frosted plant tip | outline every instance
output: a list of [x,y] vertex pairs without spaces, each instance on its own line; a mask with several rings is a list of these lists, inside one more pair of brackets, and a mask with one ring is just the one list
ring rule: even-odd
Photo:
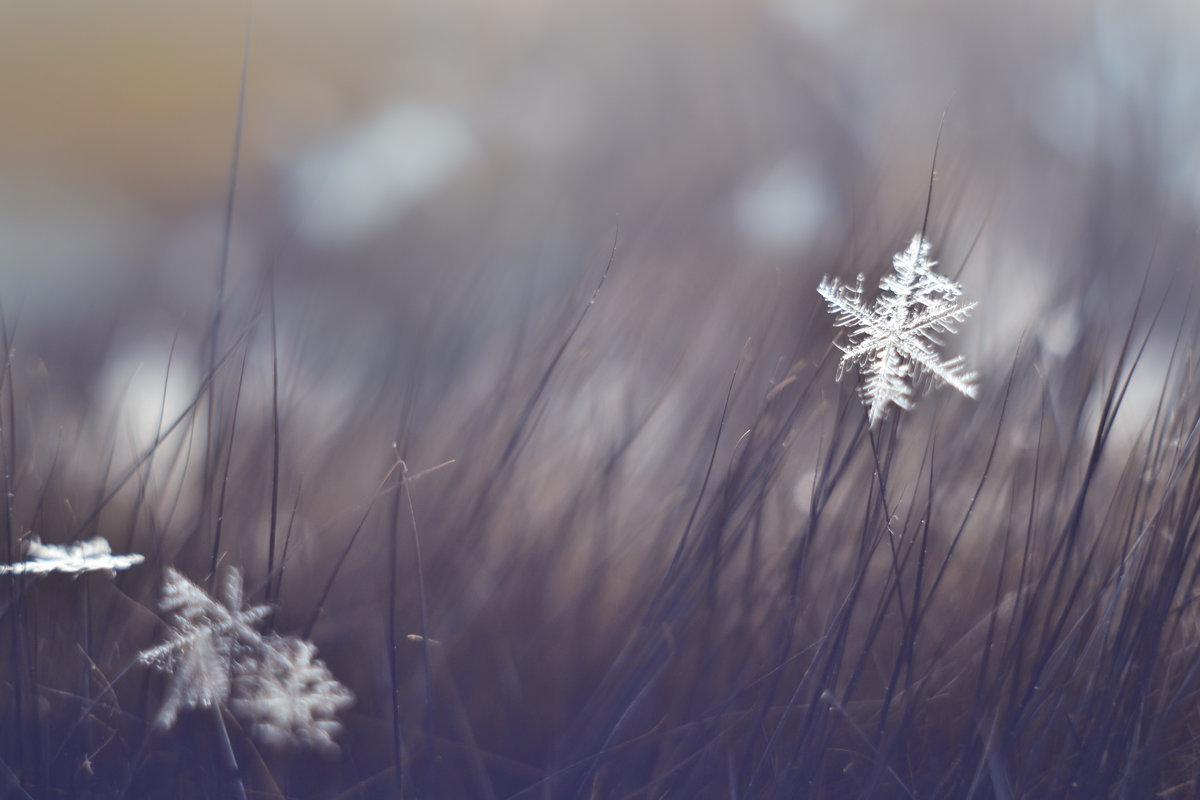
[[43,544],[36,535],[29,539],[27,547],[27,560],[10,564],[0,564],[0,574],[45,574],[56,572],[71,574],[75,577],[89,571],[104,571],[114,578],[117,571],[127,569],[144,561],[144,556],[139,554],[113,555],[109,543],[102,537],[66,545]]
[[940,335],[957,333],[955,325],[963,322],[977,303],[958,304],[963,287],[931,269],[938,263],[929,259],[930,242],[917,233],[906,250],[894,254],[893,271],[879,281],[880,294],[869,308],[862,300],[863,277],[860,273],[854,288],[843,284],[836,278],[823,278],[817,289],[837,318],[835,326],[851,328],[837,371],[839,381],[848,365],[856,364],[864,380],[859,393],[867,408],[871,428],[886,417],[891,404],[905,410],[912,409],[914,385],[927,375],[934,383],[947,384],[969,397],[975,398],[977,374],[966,369],[962,355],[943,360],[936,350],[943,345]]

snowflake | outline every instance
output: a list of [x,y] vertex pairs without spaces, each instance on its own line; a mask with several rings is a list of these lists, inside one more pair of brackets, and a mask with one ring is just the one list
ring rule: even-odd
[[957,302],[963,290],[960,285],[931,270],[938,263],[928,259],[931,244],[919,234],[914,236],[907,250],[894,254],[893,271],[879,282],[880,295],[870,309],[862,301],[863,275],[859,274],[855,288],[843,285],[836,279],[824,278],[817,289],[828,303],[830,313],[839,314],[835,325],[852,328],[838,368],[837,379],[841,379],[847,365],[856,363],[865,380],[860,390],[872,427],[887,415],[889,403],[906,410],[912,408],[914,384],[928,374],[936,382],[948,384],[970,398],[976,396],[976,373],[967,371],[961,355],[943,361],[935,349],[943,344],[937,336],[942,333],[957,333],[953,325],[963,322],[976,303],[961,305]]
[[125,570],[144,561],[144,555],[134,554],[113,556],[108,540],[100,537],[64,546],[42,543],[39,537],[34,536],[29,539],[27,547],[27,560],[11,564],[0,564],[0,574],[43,574],[58,572],[71,574],[75,577],[90,571],[105,571],[113,578],[117,570]]
[[335,715],[353,703],[354,695],[335,679],[322,660],[314,658],[317,648],[309,642],[293,637],[284,637],[271,633],[263,637],[264,647],[256,652],[239,680],[235,681],[230,705],[235,714],[246,722],[252,735],[262,744],[279,748],[295,743],[335,755],[338,748],[334,738],[341,728]]
[[172,613],[172,632],[165,643],[139,654],[139,661],[171,676],[166,697],[155,722],[164,730],[172,727],[180,710],[199,707],[214,707],[229,697],[235,667],[259,646],[262,638],[255,625],[271,611],[268,605],[242,609],[242,579],[236,568],[230,570],[222,587],[222,603],[215,600],[173,568],[168,568],[159,610]]
[[353,702],[353,694],[333,677],[311,643],[292,637],[258,631],[258,625],[269,612],[269,606],[243,607],[242,579],[236,568],[228,571],[219,602],[175,570],[168,568],[159,609],[172,614],[172,631],[165,643],[139,654],[139,662],[171,675],[166,696],[155,723],[164,730],[172,727],[180,711],[200,707],[215,707],[228,701],[231,709],[256,739],[276,747],[296,744],[334,753],[338,750],[334,737],[342,729],[335,715]]

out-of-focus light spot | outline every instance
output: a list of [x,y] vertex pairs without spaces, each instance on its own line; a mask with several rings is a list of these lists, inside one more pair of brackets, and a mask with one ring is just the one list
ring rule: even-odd
[[1031,124],[1041,138],[1063,155],[1073,158],[1086,159],[1093,155],[1098,145],[1097,137],[1101,116],[1097,77],[1078,65],[1068,65],[1051,74],[1042,85],[1033,105]]
[[[109,464],[115,473],[125,471],[148,453],[154,454],[138,468],[155,488],[144,500],[164,519],[177,513],[186,517],[194,512],[202,483],[202,469],[197,469],[188,451],[207,439],[205,414],[187,414],[200,384],[200,375],[186,354],[197,352],[194,341],[178,340],[172,357],[170,343],[175,334],[162,329],[128,330],[125,343],[114,346],[93,386],[87,425],[70,468],[82,477],[94,476],[95,464]],[[137,492],[141,481],[127,481],[122,490],[127,493]]]
[[855,0],[842,0],[838,2],[829,2],[825,0],[777,0],[768,6],[775,16],[793,25],[804,34],[822,39],[843,33],[858,20],[861,13],[860,3]]
[[808,471],[801,476],[793,486],[792,497],[796,510],[805,515],[811,514],[812,494],[816,477],[816,471]]
[[1082,331],[1081,321],[1077,309],[1072,306],[1066,305],[1046,314],[1037,334],[1043,350],[1057,357],[1063,358],[1070,354],[1078,342]]
[[[152,446],[157,438],[187,409],[193,400],[199,380],[196,370],[177,352],[175,358],[169,360],[170,348],[160,340],[150,340],[118,351],[107,361],[98,381],[94,402],[96,423],[100,426],[99,434],[107,432],[109,423],[116,424],[118,456],[134,459]],[[188,347],[176,347],[176,351],[191,352]],[[199,425],[203,421],[198,418],[193,424]]]
[[475,140],[464,122],[453,114],[438,109],[402,106],[305,156],[292,173],[290,198],[291,217],[299,235],[310,244],[329,245],[343,244],[374,233],[404,215],[411,206],[434,192],[463,168],[476,152]]
[[735,223],[738,231],[753,245],[776,254],[792,254],[808,246],[830,219],[832,202],[822,176],[812,165],[797,157],[791,156],[781,161],[763,177],[746,185],[735,200]]

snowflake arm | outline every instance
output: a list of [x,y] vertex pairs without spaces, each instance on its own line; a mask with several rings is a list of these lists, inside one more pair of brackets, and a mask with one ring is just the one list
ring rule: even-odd
[[259,646],[262,637],[255,627],[270,612],[268,605],[242,609],[242,579],[237,569],[230,570],[222,586],[223,602],[218,602],[173,568],[168,568],[159,609],[172,615],[172,632],[164,643],[139,654],[138,661],[170,676],[166,697],[155,722],[164,731],[172,727],[180,711],[200,707],[214,707],[229,697],[235,664]]
[[[860,274],[855,288],[841,284],[838,279],[823,280],[817,290],[827,301],[830,312],[840,315],[834,324],[841,327],[855,326],[855,330],[849,335],[852,341],[871,329],[875,322],[872,311],[862,305],[861,300],[863,276]],[[837,379],[840,380],[844,370],[847,365],[862,358],[871,345],[869,341],[864,345],[853,347],[838,347],[844,352],[838,367]]]
[[945,383],[968,397],[975,398],[977,394],[977,388],[975,384],[976,373],[965,370],[965,358],[960,355],[945,361],[939,361],[935,354],[921,348],[915,348],[911,353],[912,360],[919,364],[922,369],[931,375],[938,381]]
[[975,301],[963,306],[951,305],[942,305],[931,309],[920,315],[907,324],[902,332],[906,335],[916,333],[922,335],[935,345],[942,344],[930,333],[932,329],[951,334],[958,333],[952,323],[962,323],[977,304]]
[[831,314],[835,312],[840,315],[835,324],[841,328],[852,325],[867,326],[874,324],[873,312],[863,306],[861,300],[863,276],[859,274],[856,287],[850,287],[841,283],[838,279],[823,280],[818,287],[818,291],[828,302]]
[[874,359],[863,367],[865,381],[862,390],[863,401],[868,407],[869,423],[871,427],[886,416],[889,402],[905,410],[912,409],[912,387],[908,379],[910,375],[910,368],[896,348],[888,346],[883,348]]

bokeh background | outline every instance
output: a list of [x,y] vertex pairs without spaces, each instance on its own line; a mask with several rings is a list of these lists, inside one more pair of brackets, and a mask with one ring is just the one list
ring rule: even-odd
[[[1043,452],[1069,489],[1143,286],[1137,332],[1167,297],[1122,402],[1116,465],[1163,397],[1164,376],[1195,286],[1200,168],[1200,5],[1187,2],[953,2],[938,0],[467,0],[206,2],[9,0],[0,3],[0,311],[13,353],[6,385],[17,533],[56,542],[104,534],[118,551],[147,553],[147,567],[120,577],[85,638],[108,675],[121,673],[161,628],[154,612],[161,566],[204,577],[218,556],[247,574],[247,597],[275,602],[280,631],[310,629],[324,659],[360,699],[347,721],[346,779],[299,760],[275,774],[330,773],[298,793],[358,787],[393,763],[391,721],[402,719],[410,744],[427,734],[415,562],[395,461],[405,457],[429,575],[429,628],[442,651],[435,674],[440,736],[457,737],[464,760],[444,762],[451,782],[489,779],[459,766],[482,753],[511,792],[533,786],[557,764],[600,751],[623,699],[592,701],[662,576],[697,494],[718,507],[712,529],[734,528],[740,458],[759,466],[762,542],[746,560],[745,607],[712,609],[716,652],[750,652],[793,594],[771,567],[785,564],[832,456],[854,429],[850,388],[833,381],[832,324],[814,289],[822,275],[879,277],[928,216],[937,259],[980,305],[950,347],[981,372],[978,403],[938,391],[909,415],[890,482],[905,496],[934,470],[925,446],[937,440],[938,524],[978,507],[957,558],[938,635],[969,631],[1000,595],[978,575],[995,565],[996,526]],[[74,608],[26,605],[28,651],[57,667],[37,680],[67,686],[46,705],[56,736],[74,741],[80,659]],[[122,683],[125,734],[104,755],[114,776],[149,745],[156,756],[137,779],[173,792],[168,745],[148,734],[151,679],[140,671]],[[1007,477],[975,506],[976,484],[1009,387],[1013,409],[996,461]],[[827,519],[860,521],[863,502],[852,475],[825,498]],[[287,569],[270,593],[268,532],[275,516]],[[837,595],[818,579],[804,611],[815,620]],[[848,536],[814,570],[835,586]],[[701,495],[710,457],[728,497]],[[728,390],[728,428],[712,445]],[[1004,386],[1021,347],[1020,384]],[[559,351],[585,307],[587,319]]]
[[[938,123],[945,113],[932,231],[948,263],[956,268],[978,234],[981,240],[965,273],[975,296],[987,296],[987,345],[1004,354],[1047,299],[1056,304],[1107,269],[1125,274],[1099,292],[1128,291],[1148,259],[1152,239],[1171,255],[1200,208],[1196,131],[1200,129],[1200,12],[1191,3],[1037,2],[984,3],[787,0],[735,2],[313,2],[17,2],[0,8],[0,262],[6,312],[22,311],[24,332],[86,358],[72,370],[95,368],[115,354],[100,351],[95,331],[143,328],[160,336],[204,327],[215,297],[245,38],[253,20],[227,290],[246,291],[271,264],[287,287],[318,300],[309,322],[381,324],[402,337],[427,328],[432,304],[446,321],[483,329],[548,312],[602,259],[619,228],[629,273],[653,274],[666,283],[638,286],[634,295],[691,292],[684,309],[706,308],[733,282],[752,295],[795,280],[794,315],[812,314],[808,283],[831,265],[871,272],[919,226]],[[735,352],[743,331],[728,332]]]
[[[586,462],[636,436],[643,470],[661,488],[629,500],[653,507],[691,472],[684,454],[697,446],[738,362],[749,404],[797,367],[827,355],[833,329],[814,289],[822,275],[879,277],[923,221],[938,146],[928,225],[936,256],[980,306],[951,347],[982,373],[982,398],[996,398],[1020,343],[1037,347],[1052,388],[1090,381],[1091,353],[1118,348],[1147,274],[1149,303],[1172,296],[1126,396],[1121,421],[1132,435],[1156,408],[1179,317],[1196,282],[1196,221],[1200,211],[1200,11],[1191,3],[622,0],[607,2],[123,2],[13,2],[0,7],[0,303],[18,355],[15,386],[28,394],[32,475],[54,468],[86,485],[144,454],[163,427],[189,408],[219,353],[224,410],[234,407],[236,362],[245,353],[240,437],[268,436],[273,405],[282,409],[284,503],[301,496],[318,529],[356,506],[396,456],[390,445],[407,429],[414,469],[469,459],[470,437],[488,434],[487,399],[528,393],[612,258],[614,266],[547,409],[535,418],[545,444],[521,471],[527,513],[570,496]],[[204,529],[201,495],[212,484],[187,456],[225,416],[189,418],[175,434],[175,457],[155,459],[166,528]],[[268,476],[260,476],[246,510],[264,526]],[[817,442],[829,422],[818,415],[799,421],[801,436]],[[236,180],[232,177],[244,69],[246,81]],[[827,405],[843,390],[827,378],[817,383]],[[272,398],[272,350],[278,353],[280,392]]]

